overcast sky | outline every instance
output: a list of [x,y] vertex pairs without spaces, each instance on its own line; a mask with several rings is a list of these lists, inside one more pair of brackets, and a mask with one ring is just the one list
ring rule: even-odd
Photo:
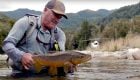
[[[140,2],[140,0],[60,0],[63,1],[66,7],[66,13],[73,13],[77,12],[81,10],[88,9],[95,10],[95,11],[99,9],[109,9],[107,10],[117,9],[123,6],[125,6],[135,4],[139,2]],[[15,10],[19,8],[26,8],[39,11],[42,11],[45,5],[48,1],[49,0],[0,0],[0,11],[10,11]]]

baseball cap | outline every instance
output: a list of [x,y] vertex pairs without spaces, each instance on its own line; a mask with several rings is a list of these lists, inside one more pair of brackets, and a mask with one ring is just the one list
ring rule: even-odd
[[63,16],[63,17],[67,19],[67,17],[65,13],[65,6],[61,1],[57,0],[51,0],[46,4],[45,8],[46,7],[50,9],[57,14],[59,14]]

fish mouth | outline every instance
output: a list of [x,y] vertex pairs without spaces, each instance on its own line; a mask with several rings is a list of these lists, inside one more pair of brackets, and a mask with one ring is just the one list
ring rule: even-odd
[[73,60],[73,64],[79,64],[84,63],[92,59],[91,55],[88,55],[84,56],[84,57],[77,60]]
[[86,61],[84,62],[91,60],[92,59],[91,55],[87,55],[85,59],[82,61]]

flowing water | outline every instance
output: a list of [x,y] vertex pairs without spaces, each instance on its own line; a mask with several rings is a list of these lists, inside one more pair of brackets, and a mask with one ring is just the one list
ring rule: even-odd
[[[11,73],[11,70],[7,68],[1,67],[4,65],[0,65],[1,66],[0,69],[0,80],[140,80],[140,60],[111,60],[94,59],[93,59],[88,62],[81,64],[77,67],[77,72],[76,70],[73,74],[69,74],[65,77],[51,77],[47,76],[39,77],[21,78],[19,78],[15,79],[7,76],[5,76]],[[0,64],[2,64],[1,62]]]

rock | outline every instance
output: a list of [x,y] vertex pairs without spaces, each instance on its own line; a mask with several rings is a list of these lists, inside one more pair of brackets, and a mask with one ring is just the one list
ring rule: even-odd
[[99,59],[103,60],[101,59],[106,60],[113,60],[122,59],[135,60],[140,60],[140,49],[138,48],[132,48],[130,49],[121,51],[111,52],[96,51],[78,51],[80,52],[88,54],[91,54],[94,60],[95,59]]
[[133,60],[140,60],[140,49],[139,48],[136,48],[132,49],[128,49],[125,53],[121,55],[120,59],[124,59]]
[[0,55],[0,60],[6,60],[8,56],[6,55]]
[[136,60],[140,60],[140,50],[138,50],[134,52],[133,51],[132,55],[135,61]]

